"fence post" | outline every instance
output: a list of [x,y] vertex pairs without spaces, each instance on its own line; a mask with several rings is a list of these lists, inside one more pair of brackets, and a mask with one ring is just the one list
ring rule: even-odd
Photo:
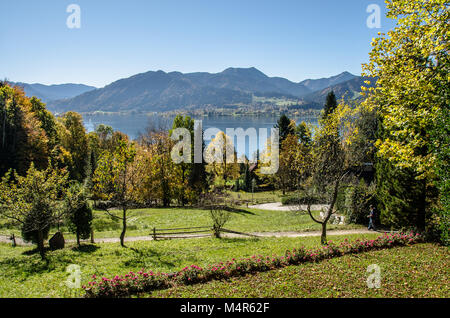
[[91,243],[94,244],[95,243],[94,240],[94,230],[92,227],[91,232],[91,236],[90,240],[91,238]]
[[157,240],[156,235],[156,229],[154,226],[153,231],[153,240],[156,241]]

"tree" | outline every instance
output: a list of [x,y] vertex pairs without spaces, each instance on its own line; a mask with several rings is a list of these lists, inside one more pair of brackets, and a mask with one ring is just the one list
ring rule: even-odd
[[63,201],[68,178],[68,174],[66,170],[55,169],[49,164],[46,170],[38,171],[32,163],[25,176],[21,176],[11,170],[3,177],[0,186],[0,216],[10,219],[22,226],[22,232],[25,238],[30,240],[36,243],[42,259],[45,259],[45,255],[44,240],[51,226],[57,224],[62,221],[65,211],[63,207]]
[[303,121],[296,126],[295,131],[296,134],[299,140],[299,142],[305,146],[310,146],[310,145],[312,141],[312,134],[311,129],[308,125],[308,124]]
[[33,106],[29,98],[26,97],[22,89],[18,87],[12,87],[8,84],[4,82],[0,82],[0,176],[4,175],[10,168],[16,170],[20,175],[24,175],[30,166],[30,162],[34,162],[35,166],[40,169],[45,169],[48,163],[49,150],[49,139],[45,131],[41,128],[42,124],[40,120],[32,110]]
[[433,149],[436,154],[436,162],[435,171],[438,180],[437,184],[439,191],[439,204],[436,210],[440,225],[440,241],[445,245],[449,245],[450,241],[450,237],[449,233],[450,227],[450,109],[444,109],[436,127],[432,138],[437,141]]
[[[243,185],[244,189],[246,192],[250,192],[252,191],[251,182],[253,178],[253,175],[251,171],[250,170],[250,164],[247,159],[247,162],[243,163],[244,167]],[[238,188],[237,190],[239,190]]]
[[[93,180],[94,188],[94,192],[96,196],[106,201],[102,206],[105,211],[112,217],[122,221],[122,231],[120,237],[121,246],[125,248],[124,240],[127,228],[127,211],[136,201],[135,195],[138,191],[139,183],[141,180],[138,176],[139,166],[140,162],[135,160],[136,156],[135,144],[120,141],[114,152],[104,151],[99,159],[97,168],[95,171]],[[122,210],[122,216],[120,217],[109,212],[108,208],[111,207],[120,207]]]
[[228,222],[231,217],[230,211],[227,211],[226,200],[225,196],[221,191],[217,191],[203,194],[200,200],[202,208],[208,208],[210,213],[209,214],[211,218],[212,222],[212,229],[214,237],[221,238],[221,231],[226,223]]
[[335,109],[336,109],[338,104],[337,103],[336,97],[334,93],[334,91],[331,91],[327,94],[326,99],[326,103],[325,103],[322,115],[322,118],[325,119],[327,118],[329,114],[333,113]]
[[114,149],[112,142],[112,139],[114,132],[113,128],[110,126],[102,124],[101,124],[96,127],[96,128],[94,133],[98,136],[99,140],[99,147],[104,150],[108,149],[113,151]]
[[[173,122],[172,128],[169,132],[169,136],[172,136],[173,129],[181,128],[185,128],[189,130],[191,137],[191,162],[189,163],[182,162],[176,165],[180,166],[181,176],[181,183],[186,186],[181,187],[180,192],[180,201],[183,206],[187,200],[185,191],[186,189],[193,194],[195,192],[197,196],[206,188],[206,177],[205,168],[203,163],[194,163],[194,121],[191,117],[187,116],[177,115]],[[202,151],[204,147],[203,145]]]
[[69,230],[77,235],[76,236],[78,246],[80,246],[80,239],[86,239],[90,236],[92,228],[92,220],[93,218],[92,209],[89,204],[88,199],[87,189],[81,184],[77,182],[73,182],[70,186],[67,191],[67,195],[65,201],[65,208],[67,209],[66,213],[67,217]]
[[164,207],[169,206],[173,198],[178,198],[180,203],[182,198],[186,196],[186,189],[188,185],[188,178],[182,178],[183,173],[180,165],[176,165],[171,158],[171,150],[174,143],[169,136],[167,131],[147,129],[147,133],[139,138],[139,143],[143,150],[139,160],[147,163],[143,164],[145,173],[143,173],[144,184],[141,189],[140,197],[143,202],[148,201],[160,201]]
[[62,146],[69,151],[72,157],[72,163],[69,167],[70,176],[72,180],[76,180],[82,183],[86,177],[86,168],[89,158],[88,138],[87,138],[81,115],[75,112],[67,112],[58,120],[63,124],[63,128],[60,132],[60,137]]
[[[221,130],[209,143],[205,152],[205,161],[209,163],[207,167],[215,176],[215,181],[220,183],[223,182],[225,186],[228,180],[237,178],[239,175],[239,166],[237,162],[237,154],[233,142],[230,137],[223,132]],[[230,158],[233,160],[228,160]]]
[[[305,175],[302,181],[302,193],[298,200],[300,204],[294,208],[296,212],[302,212],[306,211],[315,222],[322,226],[321,242],[323,245],[327,243],[326,233],[327,229],[327,224],[331,217],[335,212],[335,207],[340,189],[343,183],[350,177],[352,169],[360,163],[351,160],[354,158],[348,150],[348,145],[350,145],[353,138],[353,134],[357,132],[354,128],[354,111],[348,105],[340,104],[336,109],[325,118],[322,118],[319,122],[319,129],[315,132],[312,148],[311,159],[312,165],[311,170],[311,176]],[[312,213],[311,209],[311,205],[319,200],[326,206],[322,220],[317,219]]]
[[279,129],[279,139],[280,145],[281,145],[283,141],[288,135],[295,134],[295,126],[291,120],[289,119],[287,115],[283,114],[282,114],[278,120],[276,125],[274,127]]
[[46,109],[46,105],[39,99],[33,96],[30,100],[31,106],[30,110],[40,123],[40,128],[43,129],[48,139],[48,145],[49,149],[52,149],[60,142],[58,134],[56,120],[52,113]]
[[277,173],[273,176],[276,187],[281,188],[284,195],[286,191],[297,189],[300,185],[302,179],[304,179],[309,172],[311,164],[310,148],[303,143],[299,143],[299,138],[295,135],[288,135],[283,141],[281,145],[281,151],[279,157],[279,168]]
[[[436,131],[439,119],[450,103],[448,91],[450,58],[448,52],[448,23],[450,16],[449,0],[387,0],[388,17],[397,20],[397,28],[373,40],[369,63],[363,66],[365,75],[377,78],[377,86],[363,90],[367,97],[363,103],[380,111],[382,133],[376,143],[379,159],[387,165],[392,165],[400,177],[410,175],[414,178],[407,182],[408,186],[419,189],[420,196],[419,201],[405,202],[407,211],[414,209],[413,202],[418,205],[418,217],[414,217],[416,225],[420,230],[424,230],[431,207],[436,201],[434,190],[430,189],[431,184],[438,185],[440,177],[436,173],[438,151],[434,151],[438,142],[431,132]],[[378,174],[378,178],[391,180],[394,185],[397,178],[388,167],[385,175]],[[387,214],[399,210],[389,208],[400,198],[393,196],[391,203],[385,201]]]

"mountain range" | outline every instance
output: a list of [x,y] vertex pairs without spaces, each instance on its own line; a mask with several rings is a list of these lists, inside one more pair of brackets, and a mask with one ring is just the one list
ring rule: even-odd
[[19,86],[23,88],[26,95],[30,97],[34,96],[40,99],[45,103],[56,100],[71,98],[92,90],[97,88],[95,87],[82,84],[71,84],[73,83],[66,84],[46,85],[37,83],[33,84],[24,83],[18,82],[10,82],[10,84]]
[[[218,73],[197,72],[191,73],[152,71],[135,75],[128,78],[118,80],[102,88],[95,89],[89,86],[70,86],[75,95],[69,96],[69,91],[65,92],[66,96],[59,98],[55,98],[56,92],[49,94],[47,90],[45,99],[50,110],[57,112],[62,112],[70,110],[81,112],[104,111],[114,112],[121,111],[140,111],[151,112],[170,111],[180,109],[196,109],[210,106],[215,107],[221,107],[233,105],[248,105],[252,104],[254,96],[275,97],[281,97],[297,100],[302,104],[309,104],[322,105],[328,92],[333,89],[338,99],[344,96],[351,98],[355,97],[363,84],[364,78],[346,72],[327,78],[305,80],[297,83],[281,77],[270,77],[252,66],[251,68],[230,68]],[[38,92],[42,95],[44,90],[39,86],[31,86],[32,89],[40,88]],[[31,91],[30,86],[24,85],[24,89],[27,94]],[[76,89],[80,90],[81,94],[76,94]]]

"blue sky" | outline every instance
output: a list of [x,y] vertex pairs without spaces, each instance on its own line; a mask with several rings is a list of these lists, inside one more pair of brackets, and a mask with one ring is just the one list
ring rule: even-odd
[[[368,61],[371,39],[393,27],[393,22],[386,18],[384,1],[380,0],[222,0],[130,0],[126,1],[104,0],[44,0],[38,1],[24,0],[2,1],[0,3],[0,78],[15,81],[50,84],[67,83],[82,83],[101,87],[115,80],[151,70],[191,72],[200,71],[219,72],[228,67],[256,67],[269,76],[281,76],[297,82],[309,78],[329,77],[346,70],[358,75],[361,71],[361,63]],[[369,29],[366,22],[368,15],[366,9],[369,4],[378,4],[382,8],[381,29]],[[81,29],[69,29],[66,25],[68,5],[74,3],[81,7]]]

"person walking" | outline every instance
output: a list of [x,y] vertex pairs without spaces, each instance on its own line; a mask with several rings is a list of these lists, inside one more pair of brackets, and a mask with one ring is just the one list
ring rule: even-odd
[[368,216],[369,220],[368,230],[372,230],[371,229],[375,231],[376,230],[374,225],[375,221],[375,213],[373,205],[370,205],[370,211]]

